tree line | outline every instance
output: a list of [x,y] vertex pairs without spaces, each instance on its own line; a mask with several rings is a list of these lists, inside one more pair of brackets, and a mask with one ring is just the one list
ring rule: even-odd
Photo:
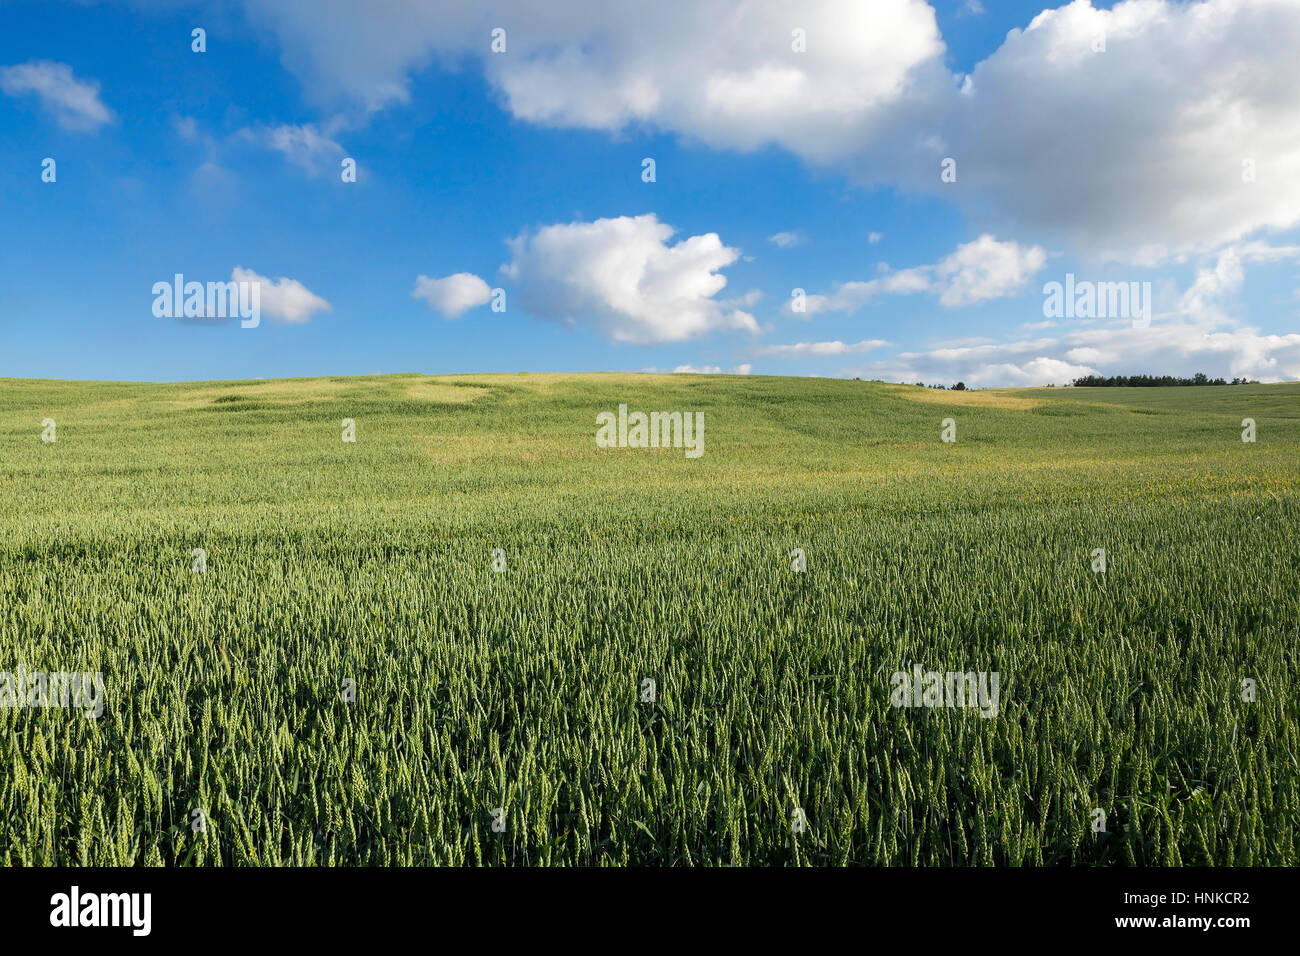
[[1220,378],[1209,379],[1204,373],[1198,373],[1191,378],[1166,375],[1158,376],[1147,375],[1119,376],[1106,376],[1089,375],[1074,379],[1071,384],[1075,387],[1155,387],[1178,386],[1232,385],[1259,384],[1245,377],[1234,378],[1230,381]]

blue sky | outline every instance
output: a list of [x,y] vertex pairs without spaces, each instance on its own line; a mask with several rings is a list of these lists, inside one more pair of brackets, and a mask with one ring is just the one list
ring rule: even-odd
[[[705,370],[989,385],[1063,384],[1080,373],[1206,373],[1299,379],[1300,90],[1284,82],[1300,42],[1300,7],[1278,0],[1042,5],[1016,2],[693,0],[461,4],[391,0],[382,11],[332,0],[92,3],[0,1],[0,376],[180,380],[397,372]],[[263,321],[255,328],[155,316],[153,286],[181,272],[189,281],[228,281],[237,266],[261,278]],[[1070,274],[1085,282],[1150,283],[1151,313],[1046,317],[1044,286]],[[356,160],[357,182],[341,181],[342,159]],[[206,30],[206,52],[191,50],[193,28]],[[506,51],[490,50],[493,28],[505,29]],[[654,158],[656,182],[642,182],[644,158]],[[805,312],[791,310],[793,289],[805,289]],[[55,159],[55,182],[41,180],[45,158]],[[487,296],[499,287],[506,310],[494,311]],[[955,160],[955,182],[941,177],[944,159]]]

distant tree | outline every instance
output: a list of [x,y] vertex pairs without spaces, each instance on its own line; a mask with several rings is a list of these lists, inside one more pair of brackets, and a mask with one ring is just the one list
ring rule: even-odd
[[952,386],[952,390],[961,391],[966,389],[964,382],[959,381],[954,385]]
[[1198,372],[1192,378],[1183,378],[1167,375],[1160,376],[1142,375],[1105,377],[1096,375],[1090,375],[1077,378],[1070,384],[1075,387],[1159,387],[1182,386],[1213,386],[1233,384],[1256,384],[1245,378],[1234,378],[1231,383],[1221,378],[1210,379],[1203,373]]

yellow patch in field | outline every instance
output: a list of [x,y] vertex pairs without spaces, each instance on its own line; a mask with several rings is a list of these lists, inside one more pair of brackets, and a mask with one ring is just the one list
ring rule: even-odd
[[900,385],[888,386],[902,396],[911,400],[936,404],[998,408],[1014,410],[1028,410],[1043,404],[1040,400],[1026,397],[1004,390],[973,390],[959,391],[943,390]]
[[481,385],[463,385],[449,384],[443,381],[431,379],[417,382],[406,389],[404,395],[408,398],[435,403],[455,404],[468,403],[491,394],[492,388]]
[[228,401],[235,399],[254,401],[272,401],[288,404],[327,400],[338,397],[346,388],[353,387],[350,383],[321,379],[291,380],[239,382],[224,383],[218,386],[201,386],[188,391],[170,403],[180,407],[199,407],[213,404],[224,398]]
[[558,389],[570,389],[575,383],[632,386],[670,382],[682,379],[681,375],[649,375],[629,373],[585,373],[578,375],[567,373],[522,373],[477,373],[453,376],[439,377],[440,380],[479,386],[489,386],[498,385],[516,389],[523,388],[541,395],[551,394]]

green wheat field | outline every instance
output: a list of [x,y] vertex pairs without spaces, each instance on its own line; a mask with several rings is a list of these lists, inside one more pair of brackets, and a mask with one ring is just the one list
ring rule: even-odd
[[[103,714],[16,705],[0,708],[0,862],[9,865],[1300,865],[1300,650],[1300,385],[952,392],[855,381],[783,377],[522,374],[336,378],[153,385],[0,379],[0,670],[102,672]],[[704,412],[706,454],[692,461],[679,449],[596,448],[596,414],[630,409]],[[891,674],[912,669],[999,673],[999,711],[891,706]],[[955,420],[957,442],[941,442],[942,419]],[[1242,442],[1243,418],[1256,421],[1257,442]],[[1093,550],[1106,550],[1106,572],[1093,571]],[[343,419],[355,421],[355,442],[342,441]]]

